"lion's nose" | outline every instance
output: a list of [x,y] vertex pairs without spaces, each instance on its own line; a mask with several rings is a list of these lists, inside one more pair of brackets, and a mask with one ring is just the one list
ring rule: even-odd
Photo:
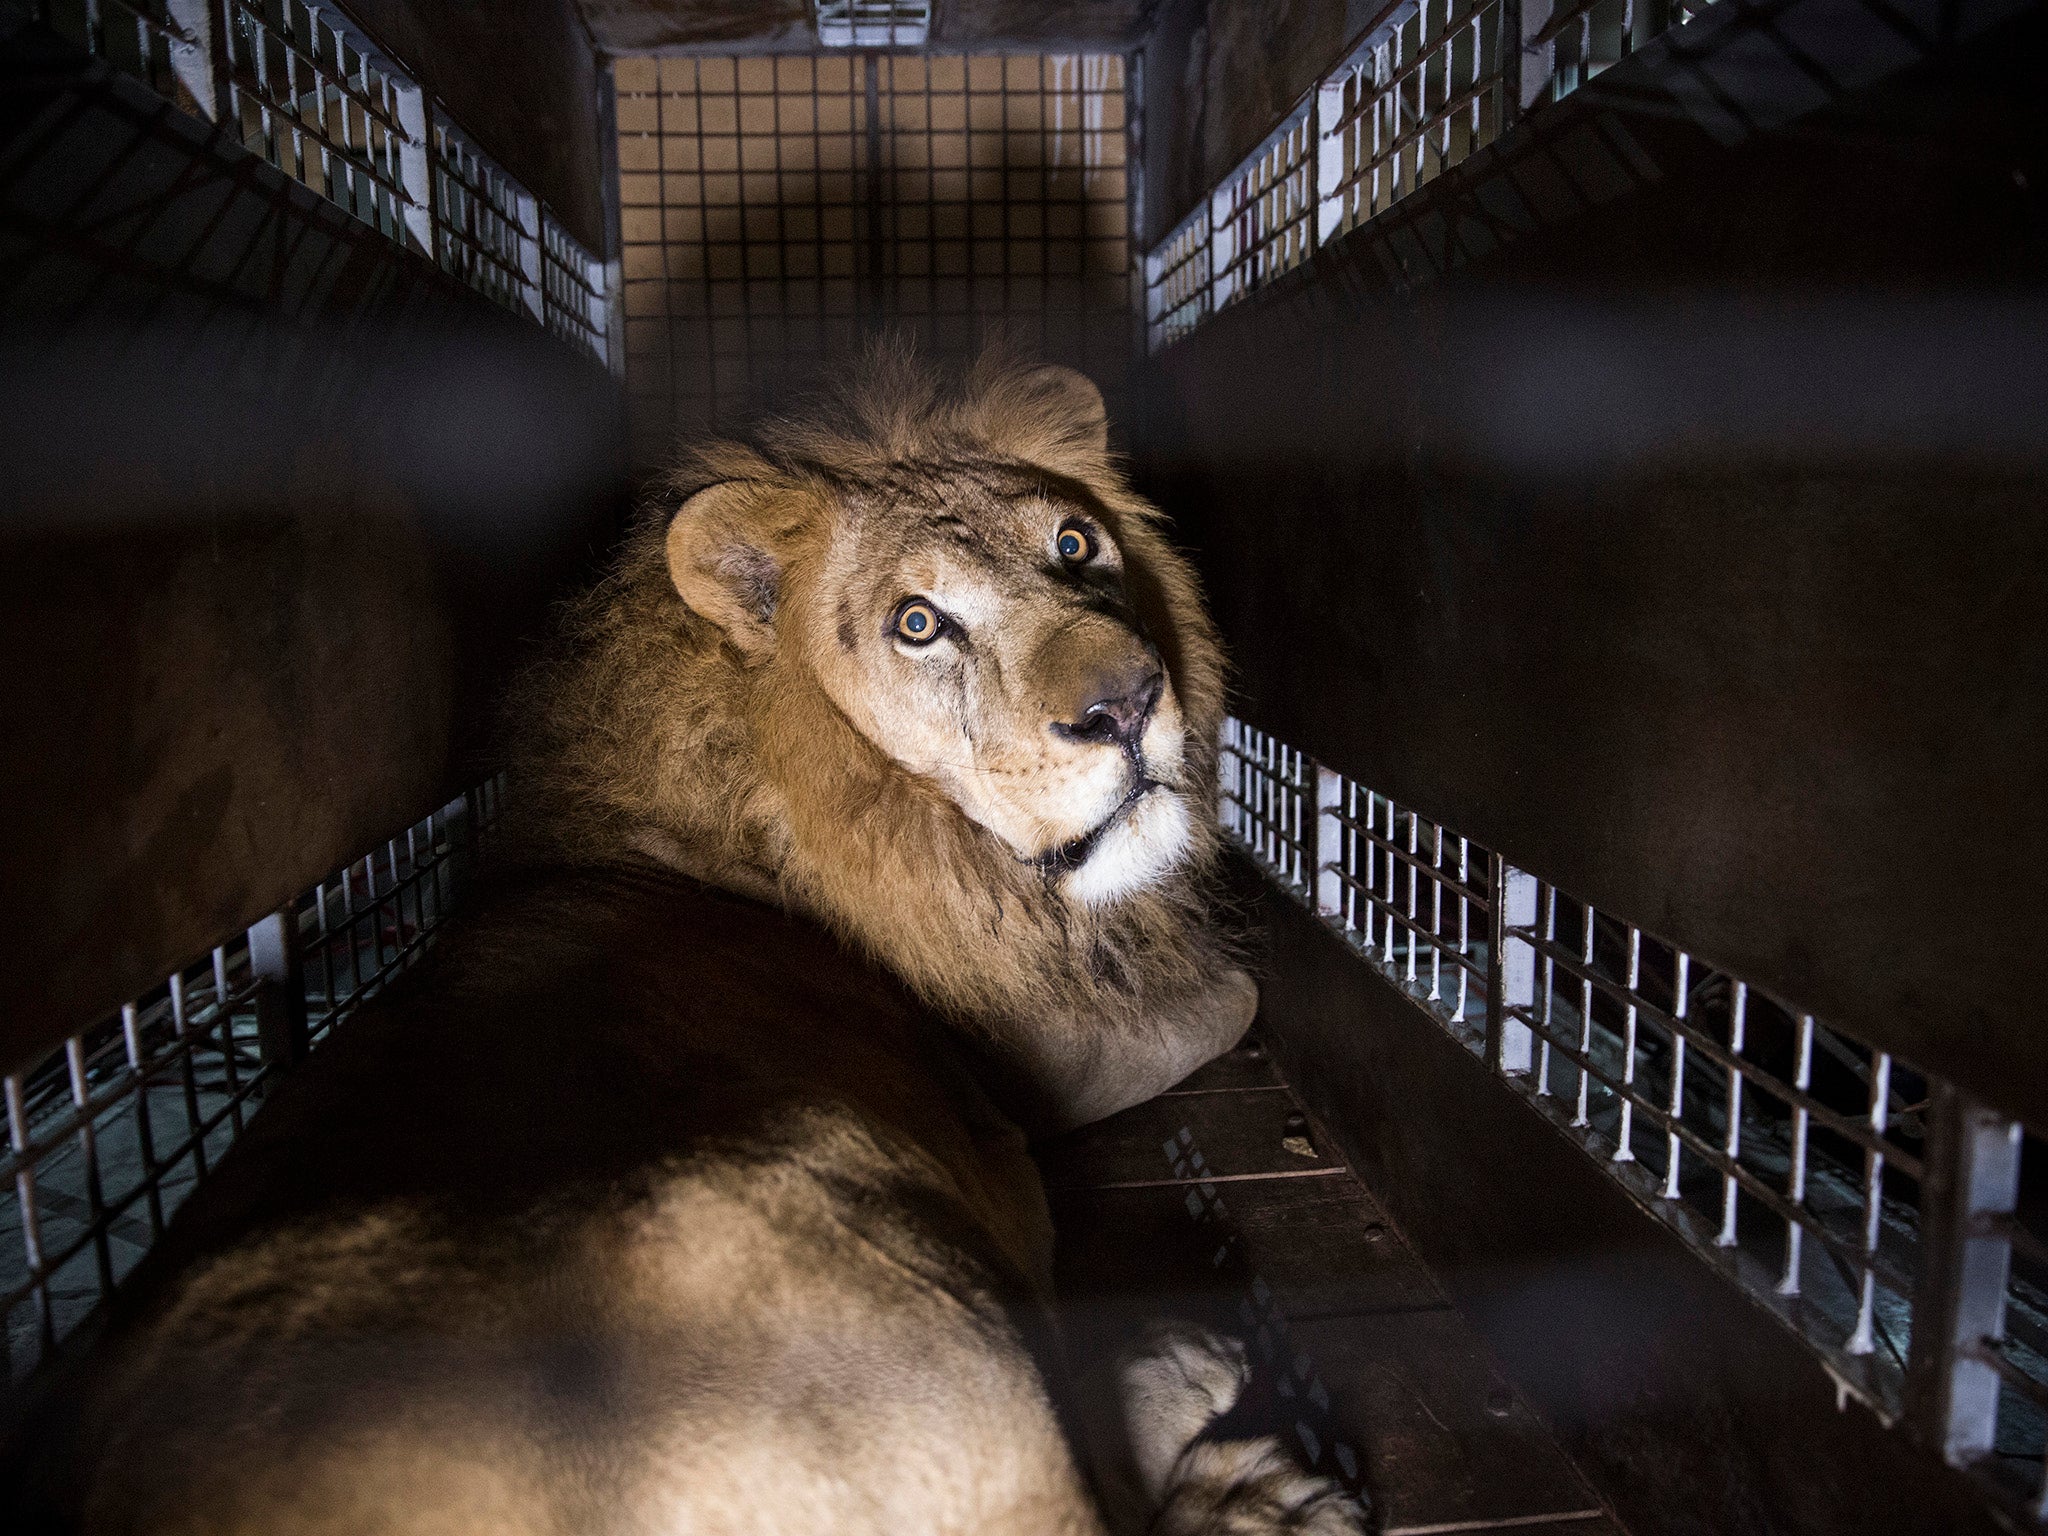
[[1163,692],[1164,676],[1158,662],[1147,654],[1126,666],[1098,674],[1080,693],[1074,719],[1053,724],[1055,733],[1073,740],[1100,739],[1127,749],[1135,747]]

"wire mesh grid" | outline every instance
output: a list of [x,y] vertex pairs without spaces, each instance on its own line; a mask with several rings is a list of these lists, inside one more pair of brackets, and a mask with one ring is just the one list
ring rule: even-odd
[[420,188],[407,185],[403,160],[407,150],[423,151],[418,88],[366,48],[366,42],[330,7],[312,7],[299,0],[228,0],[226,117],[249,150],[398,242],[410,240],[426,214]]
[[1551,0],[1547,17],[1534,9],[1524,16],[1526,66],[1534,76],[1523,94],[1527,101],[1555,101],[1561,99],[1657,35],[1702,13],[1712,0]]
[[1324,82],[1318,94],[1321,236],[1326,239],[1357,226],[1498,136],[1507,121],[1506,31],[1514,11],[1499,0],[1421,0],[1394,13]]
[[184,85],[173,59],[179,50],[195,50],[199,46],[173,14],[169,0],[48,0],[37,9],[53,30],[190,111],[197,105]]
[[929,37],[933,0],[814,0],[815,19],[820,43],[826,47],[923,48]]
[[601,363],[609,360],[606,315],[606,288],[602,263],[589,255],[552,216],[543,212],[541,250],[543,319],[551,331],[587,351]]
[[[423,954],[501,813],[502,779],[488,780],[303,894],[276,919],[236,936],[39,1059],[4,1077],[8,1140],[0,1168],[14,1195],[0,1210],[0,1302],[7,1381],[20,1382],[101,1306],[162,1233],[168,1220],[238,1136],[278,1075],[306,1047],[317,1044]],[[271,957],[265,939],[281,927],[290,952]]]
[[[1502,1076],[1711,1265],[1746,1289],[1825,1359],[1835,1380],[1890,1421],[1918,1416],[1918,1429],[2032,1518],[2048,1513],[2048,1242],[2048,1152],[2026,1137],[2036,1182],[2020,1178],[2021,1127],[1980,1110],[1989,1144],[2009,1154],[1963,1160],[1940,1108],[1956,1090],[1769,992],[1518,868],[1451,829],[1311,760],[1271,734],[1232,718],[1222,730],[1222,824],[1270,875]],[[1942,1234],[1952,1220],[1957,1242],[1977,1245],[1958,1259]],[[1956,1321],[1945,1336],[1940,1322],[1915,1325],[1928,1308]]]
[[911,335],[930,356],[962,357],[999,328],[1048,359],[1080,366],[1113,392],[1131,349],[1123,61],[1112,56],[859,55],[617,60],[626,321],[626,371],[639,461],[659,460],[680,431],[734,425],[811,382],[822,362],[851,353],[877,327]]
[[537,258],[538,212],[537,201],[487,157],[455,125],[437,117],[432,129],[437,259],[443,270],[508,308],[521,309],[534,289],[533,267]]
[[1467,1044],[1478,1049],[1488,990],[1492,888],[1491,856],[1464,837],[1373,790],[1325,770],[1318,770],[1317,907],[1390,979],[1431,1010]]
[[1205,199],[1183,223],[1147,256],[1145,264],[1147,348],[1154,352],[1194,329],[1209,314],[1211,299],[1211,255],[1210,200]]
[[1221,185],[1211,199],[1210,222],[1211,233],[1212,311],[1230,304],[1305,260],[1313,246],[1315,201],[1311,145],[1315,130],[1307,102]]
[[1221,738],[1219,808],[1224,828],[1245,846],[1276,880],[1300,894],[1310,891],[1313,869],[1310,823],[1315,789],[1312,764],[1301,752],[1233,717],[1226,719]]

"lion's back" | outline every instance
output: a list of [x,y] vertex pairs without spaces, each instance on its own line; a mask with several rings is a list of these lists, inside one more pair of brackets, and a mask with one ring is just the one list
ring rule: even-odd
[[780,1464],[779,1498],[799,1510],[842,1489],[849,1450],[906,1412],[934,1446],[970,1404],[949,1382],[1040,1391],[1003,1311],[1029,1284],[1004,1226],[1032,1227],[1035,1184],[1003,1184],[1004,1132],[949,1060],[944,1032],[898,987],[808,923],[645,871],[525,876],[487,899],[420,979],[348,1026],[283,1086],[174,1225],[137,1288],[147,1301],[116,1338],[81,1425],[85,1523],[90,1530],[587,1530],[688,1498],[715,1512],[753,1467]]

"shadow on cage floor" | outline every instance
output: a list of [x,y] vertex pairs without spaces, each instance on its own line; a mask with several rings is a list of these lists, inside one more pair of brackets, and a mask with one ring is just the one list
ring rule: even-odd
[[1267,1052],[1254,1040],[1151,1101],[1040,1148],[1058,1234],[1056,1273],[1073,1359],[1079,1367],[1116,1350],[1154,1316],[1181,1316],[1248,1339],[1256,1373],[1244,1400],[1231,1416],[1230,1432],[1279,1434],[1319,1471],[1339,1478],[1371,1502],[1374,1529],[1390,1536],[1534,1530],[1565,1536],[1618,1536],[1619,1531],[1547,1430],[1493,1366],[1489,1353],[1307,1117]]

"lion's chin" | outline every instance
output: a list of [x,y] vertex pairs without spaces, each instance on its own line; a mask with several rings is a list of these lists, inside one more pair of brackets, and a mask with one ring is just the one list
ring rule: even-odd
[[1161,788],[1146,794],[1096,839],[1086,858],[1062,880],[1062,889],[1070,898],[1090,906],[1106,905],[1150,886],[1174,869],[1187,853],[1193,837],[1187,802],[1177,793]]

